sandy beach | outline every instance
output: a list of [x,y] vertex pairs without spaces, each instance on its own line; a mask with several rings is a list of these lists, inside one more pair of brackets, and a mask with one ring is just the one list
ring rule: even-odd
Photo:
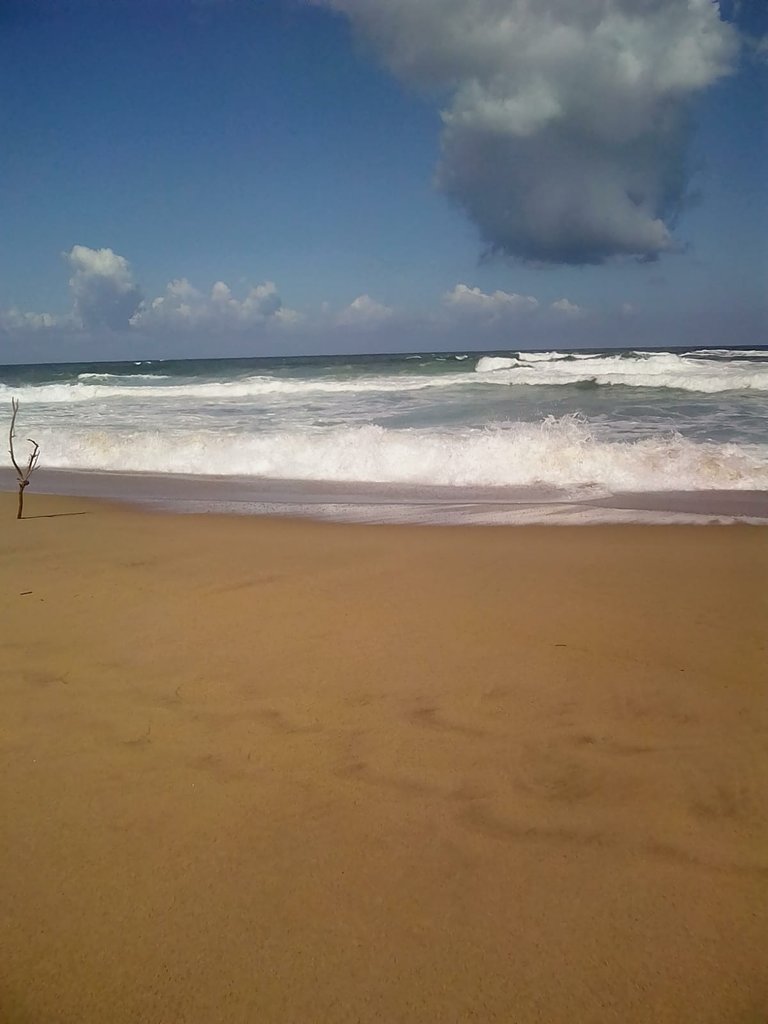
[[368,526],[242,517],[166,515],[29,491],[26,521],[14,521],[15,495],[0,493],[2,589],[0,833],[0,1020],[5,1024],[412,1024],[577,1024],[764,1024],[768,1014],[768,705],[765,698],[768,603],[768,530],[749,526],[445,527]]

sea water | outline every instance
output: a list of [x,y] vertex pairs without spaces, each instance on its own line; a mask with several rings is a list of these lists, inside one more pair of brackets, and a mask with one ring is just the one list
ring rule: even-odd
[[348,488],[403,489],[416,496],[437,488],[460,494],[555,494],[570,502],[618,492],[768,490],[768,349],[687,351],[475,352],[377,356],[165,361],[0,367],[0,407],[14,396],[21,400],[20,430],[40,443],[44,465],[52,469],[194,477],[226,477],[241,481],[343,484]]

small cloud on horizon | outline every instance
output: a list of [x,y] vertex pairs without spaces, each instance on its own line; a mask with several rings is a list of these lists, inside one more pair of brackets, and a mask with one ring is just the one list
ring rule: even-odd
[[[215,347],[225,339],[249,338],[270,345],[293,336],[293,349],[319,344],[348,346],[357,335],[378,340],[359,343],[361,350],[374,343],[383,349],[435,344],[438,337],[451,346],[470,327],[481,329],[485,343],[548,337],[554,330],[577,336],[579,322],[598,324],[602,316],[564,296],[551,300],[501,289],[485,292],[479,286],[460,281],[442,294],[433,306],[412,311],[387,305],[363,292],[345,306],[335,307],[327,301],[306,312],[286,306],[275,281],[268,280],[245,288],[239,295],[221,278],[203,290],[184,277],[173,278],[159,296],[141,298],[142,293],[128,260],[110,248],[93,249],[77,244],[64,255],[73,272],[69,282],[72,304],[70,313],[28,312],[14,307],[0,311],[0,333],[7,337],[49,336],[52,341],[79,338],[88,345],[100,340],[114,350],[126,336],[175,351],[179,339],[195,337],[198,349],[209,338]],[[630,307],[625,303],[621,316],[628,317]]]
[[472,287],[460,282],[451,291],[444,293],[443,302],[446,307],[460,314],[478,315],[495,320],[507,315],[534,312],[539,306],[539,302],[535,297],[497,290],[492,293],[485,293],[478,287]]
[[376,301],[367,294],[362,294],[353,300],[350,304],[340,311],[336,318],[336,323],[341,326],[368,329],[380,326],[391,319],[394,314],[394,309]]
[[132,327],[142,330],[165,328],[172,330],[208,331],[215,333],[225,330],[240,330],[264,325],[270,321],[282,325],[298,322],[300,315],[296,311],[285,308],[274,281],[267,281],[250,288],[243,299],[237,299],[224,281],[216,281],[208,294],[197,289],[185,278],[171,280],[162,295],[141,304],[132,317],[130,323]]
[[13,331],[41,331],[64,325],[68,318],[58,317],[48,313],[26,312],[21,311],[14,307],[4,310],[0,310],[0,329],[8,332]]
[[550,308],[556,312],[568,317],[580,317],[585,315],[586,311],[584,308],[574,303],[563,297],[551,303]]

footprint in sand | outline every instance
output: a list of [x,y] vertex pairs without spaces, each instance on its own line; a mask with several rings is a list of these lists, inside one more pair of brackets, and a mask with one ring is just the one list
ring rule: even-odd
[[405,715],[406,720],[421,727],[433,730],[452,733],[469,737],[481,737],[489,734],[485,730],[478,728],[450,722],[443,718],[439,708],[431,706],[417,708],[410,711]]

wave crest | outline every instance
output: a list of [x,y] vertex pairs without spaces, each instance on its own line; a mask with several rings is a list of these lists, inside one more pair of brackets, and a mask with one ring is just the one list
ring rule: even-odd
[[[593,382],[598,385],[672,389],[705,393],[754,390],[768,392],[768,365],[747,365],[743,362],[726,363],[671,354],[650,354],[640,353],[604,356],[588,356],[579,354],[579,361],[557,353],[521,354],[520,360],[500,357],[482,357],[474,368],[480,380],[488,384],[553,386]],[[531,366],[520,361],[530,362],[536,355],[550,358],[534,360]]]
[[226,401],[266,397],[298,398],[327,395],[398,394],[448,388],[503,386],[539,386],[554,387],[592,383],[596,385],[679,390],[712,394],[730,391],[768,391],[768,360],[749,355],[726,362],[715,357],[705,358],[697,352],[686,356],[670,353],[618,352],[611,355],[553,352],[482,356],[473,364],[458,365],[466,356],[455,356],[451,372],[436,372],[436,366],[445,367],[445,357],[435,357],[435,364],[412,361],[407,372],[341,376],[330,373],[321,377],[307,378],[259,374],[226,380],[175,377],[158,373],[138,373],[82,372],[75,380],[14,386],[0,383],[0,403],[16,396],[24,402],[56,405],[117,399]]
[[58,468],[201,475],[222,475],[302,480],[495,487],[541,485],[563,488],[599,487],[609,490],[768,489],[768,445],[698,443],[674,434],[632,441],[604,440],[584,418],[572,415],[536,423],[510,423],[488,428],[396,430],[373,426],[350,426],[244,434],[205,430],[189,433],[119,430],[46,430],[39,437],[48,466]]

